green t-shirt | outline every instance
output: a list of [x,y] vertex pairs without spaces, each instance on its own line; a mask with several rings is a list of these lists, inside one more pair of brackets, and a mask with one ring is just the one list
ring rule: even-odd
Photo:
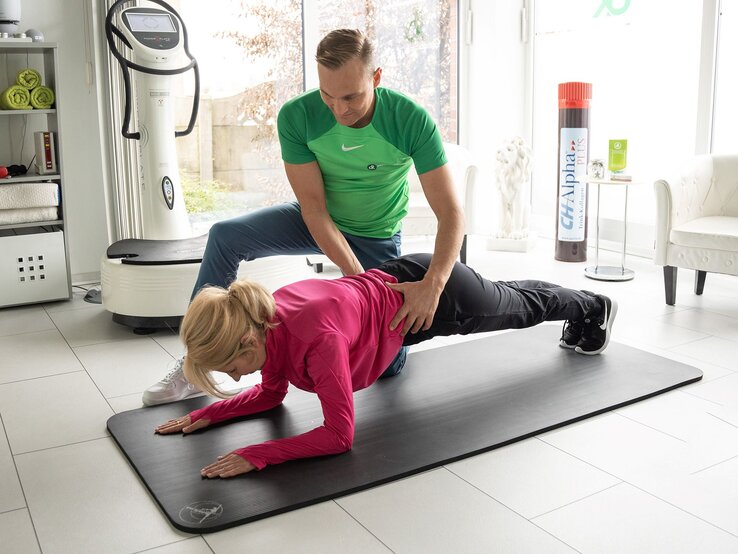
[[413,162],[419,175],[444,165],[447,161],[438,129],[429,114],[410,98],[389,89],[375,88],[376,103],[372,121],[364,128],[352,128],[338,124],[329,108],[324,104],[317,89],[302,94],[288,101],[281,109],[278,116],[278,128],[283,161],[292,164],[301,164],[317,161],[323,177],[328,212],[339,229],[358,236],[387,238],[399,231],[403,217],[407,214],[408,198],[407,174]]

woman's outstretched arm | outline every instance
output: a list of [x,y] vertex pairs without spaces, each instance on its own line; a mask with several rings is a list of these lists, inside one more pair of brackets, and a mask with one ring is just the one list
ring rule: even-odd
[[155,432],[161,434],[169,434],[181,432],[188,433],[204,428],[211,424],[268,410],[281,404],[287,392],[288,382],[283,376],[278,375],[263,377],[263,382],[246,390],[231,398],[217,402],[183,416],[168,421],[156,427]]
[[202,470],[205,477],[228,477],[249,471],[248,467],[232,457],[237,456],[257,469],[295,459],[343,453],[350,450],[353,442],[354,428],[353,393],[348,354],[348,344],[343,336],[330,334],[323,337],[312,347],[306,358],[307,372],[314,385],[314,392],[319,396],[324,416],[324,424],[298,436],[268,441],[235,450]]
[[212,423],[216,423],[269,410],[281,404],[287,394],[288,382],[281,374],[272,374],[266,375],[262,374],[262,382],[245,390],[234,397],[216,402],[189,414],[193,423],[206,417]]

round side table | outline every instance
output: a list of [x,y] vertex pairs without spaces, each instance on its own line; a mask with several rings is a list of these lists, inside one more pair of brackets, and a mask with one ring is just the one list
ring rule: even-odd
[[[595,260],[595,265],[585,268],[585,276],[592,279],[608,281],[625,281],[633,279],[635,275],[634,271],[625,267],[627,227],[628,190],[630,185],[641,184],[638,182],[607,179],[597,179],[587,176],[585,181],[589,184],[596,184],[598,194],[597,198],[596,221]],[[611,185],[625,187],[625,195],[622,248],[621,262],[620,266],[604,266],[599,264],[600,197],[601,185]]]

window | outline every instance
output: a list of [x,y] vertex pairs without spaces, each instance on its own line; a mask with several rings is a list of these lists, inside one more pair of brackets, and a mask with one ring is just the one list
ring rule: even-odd
[[[669,0],[651,0],[644,2],[625,0],[535,0],[535,40],[533,128],[534,169],[533,178],[533,211],[551,223],[543,232],[553,232],[557,181],[556,166],[558,131],[557,84],[568,81],[585,81],[593,84],[593,98],[590,112],[589,157],[607,159],[608,139],[628,139],[628,173],[632,173],[644,185],[631,187],[628,218],[632,221],[652,224],[656,211],[651,182],[673,168],[675,161],[694,155],[702,11],[702,2],[673,2]],[[622,221],[622,196],[607,201],[605,194],[617,195],[619,191],[607,191],[603,189],[602,217]],[[590,209],[590,225],[595,215]]]
[[712,145],[712,153],[738,153],[738,104],[735,100],[738,96],[738,78],[735,68],[738,63],[738,3],[730,0],[723,0],[720,4],[720,12],[717,53]]
[[[201,75],[201,104],[195,133],[177,140],[180,170],[188,212],[195,234],[206,232],[214,222],[294,198],[283,171],[276,129],[277,112],[283,103],[303,90],[302,2],[298,0],[254,0],[239,2],[220,0],[207,3],[207,17],[203,17],[203,3],[198,0],[178,0],[173,3],[187,26],[191,51],[198,61]],[[178,124],[184,125],[192,100],[192,76],[186,75],[179,82]]]
[[[382,85],[393,88],[411,96],[429,110],[441,130],[444,140],[456,142],[457,134],[457,60],[456,0],[304,0],[246,0],[239,2],[216,0],[207,3],[208,17],[203,17],[203,3],[199,0],[176,0],[172,2],[187,26],[191,51],[198,61],[201,75],[201,105],[196,128],[191,135],[177,139],[178,158],[188,212],[195,234],[203,233],[216,221],[294,198],[283,171],[276,127],[276,115],[282,104],[291,97],[318,84],[314,56],[318,40],[331,29],[342,27],[362,28],[374,39],[379,63],[384,68]],[[192,98],[192,75],[188,74],[178,79],[178,125],[183,127],[188,119]],[[303,34],[307,40],[303,50]]]
[[338,28],[358,28],[364,30],[374,42],[377,64],[383,68],[382,86],[394,89],[410,96],[427,109],[437,124],[445,141],[457,142],[458,127],[457,110],[457,0],[327,0],[311,1],[306,3],[306,78],[307,88],[318,87],[317,72],[313,59],[318,41],[330,30]]

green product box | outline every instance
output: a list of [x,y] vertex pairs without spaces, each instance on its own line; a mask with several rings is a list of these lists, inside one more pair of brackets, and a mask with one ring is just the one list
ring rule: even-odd
[[623,139],[617,139],[615,140],[609,140],[608,170],[616,173],[624,171],[626,167],[627,157],[627,140]]

